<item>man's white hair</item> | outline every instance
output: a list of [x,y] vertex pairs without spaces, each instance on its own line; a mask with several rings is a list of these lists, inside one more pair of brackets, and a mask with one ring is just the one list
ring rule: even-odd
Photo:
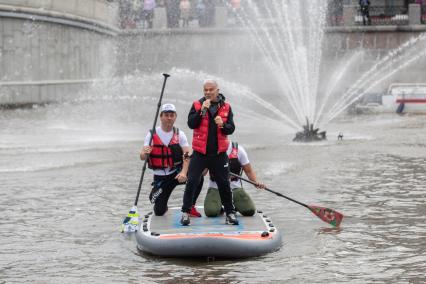
[[207,79],[205,79],[203,85],[210,84],[214,84],[217,88],[218,86],[218,82],[217,84],[216,80],[209,78]]

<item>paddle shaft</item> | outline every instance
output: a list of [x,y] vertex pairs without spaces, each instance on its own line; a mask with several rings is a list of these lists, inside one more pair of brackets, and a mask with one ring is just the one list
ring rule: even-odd
[[[268,188],[265,187],[264,190],[268,191],[275,194],[276,195],[285,198],[289,200],[305,207],[309,209],[311,208],[308,205],[291,198],[280,193],[272,190]],[[238,178],[244,181],[256,186],[257,184],[249,180],[231,172],[229,174],[234,177]]]
[[[171,75],[163,73],[164,79],[160,96],[157,106],[157,108],[152,129],[151,134],[150,140],[148,145],[151,145],[153,139],[153,135],[152,134],[155,133],[155,129],[157,122],[158,117],[165,88],[167,79]],[[134,204],[134,206],[137,206],[138,201],[141,190],[142,185],[144,176],[146,170],[148,158],[147,157],[144,161],[144,162],[140,179],[138,187],[138,189]]]

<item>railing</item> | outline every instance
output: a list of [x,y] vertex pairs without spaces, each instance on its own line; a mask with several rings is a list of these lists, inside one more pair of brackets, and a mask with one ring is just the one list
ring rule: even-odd
[[[408,8],[406,5],[385,5],[377,6],[373,4],[369,7],[370,23],[372,25],[409,25]],[[328,13],[327,24],[330,26],[340,26],[345,25],[345,16],[344,9],[348,8],[357,10],[354,19],[355,25],[362,25],[363,23],[362,14],[359,5],[354,6],[343,4],[342,0],[330,0],[328,8]],[[143,3],[141,2],[135,2],[132,0],[120,0],[120,11],[121,27],[125,29],[138,28],[138,22],[141,26],[142,17],[135,7],[135,3]],[[257,4],[261,15],[267,20],[270,14],[266,11],[265,4],[267,0],[258,0]],[[189,20],[196,20],[198,19],[196,6],[197,0],[189,0],[192,2]],[[422,5],[421,22],[422,24],[426,24],[426,0]],[[223,7],[226,0],[215,0],[215,7]],[[228,22],[233,22],[235,21],[233,13],[228,13]],[[164,7],[164,0],[157,0],[157,7]],[[268,19],[274,24],[274,17]],[[138,5],[139,9],[142,7]],[[398,1],[402,3],[404,1]]]
[[423,3],[421,7],[421,22],[422,24],[426,24],[426,3]]
[[[402,5],[399,6],[395,5],[390,6],[370,6],[369,10],[370,20],[370,25],[408,25],[408,12],[406,7]],[[357,7],[357,14],[355,17],[355,24],[363,24],[363,19],[360,7]]]
[[332,0],[328,2],[327,13],[327,24],[331,26],[340,26],[344,24],[344,20],[343,16],[344,12],[343,1],[339,0]]

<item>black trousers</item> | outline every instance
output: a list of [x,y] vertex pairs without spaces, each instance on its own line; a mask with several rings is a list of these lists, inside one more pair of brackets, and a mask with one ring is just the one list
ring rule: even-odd
[[194,152],[190,161],[188,172],[188,178],[184,193],[182,211],[189,213],[191,208],[192,202],[196,194],[198,185],[203,176],[202,173],[206,167],[215,178],[216,183],[217,183],[222,204],[227,214],[235,211],[233,204],[229,180],[229,170],[228,157],[226,153],[221,153],[217,155],[211,156],[204,155],[195,151]]
[[363,21],[363,25],[367,25],[366,24],[370,25],[371,23],[371,21],[369,13],[369,7],[367,6],[362,6],[361,8],[361,12]]
[[[177,179],[174,178],[179,174],[176,172],[165,176],[154,175],[153,187],[149,196],[149,199],[152,204],[154,204],[154,211],[155,215],[160,216],[164,215],[164,214],[168,209],[168,201],[175,187],[180,184]],[[190,207],[195,204],[201,191],[203,184],[204,179],[202,178],[198,184],[197,184],[193,199]]]

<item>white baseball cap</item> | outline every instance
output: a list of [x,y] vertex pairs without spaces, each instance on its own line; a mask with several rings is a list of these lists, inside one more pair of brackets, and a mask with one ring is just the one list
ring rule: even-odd
[[176,114],[176,108],[173,104],[169,103],[165,103],[167,104],[163,104],[161,108],[161,113],[164,112],[175,112]]

